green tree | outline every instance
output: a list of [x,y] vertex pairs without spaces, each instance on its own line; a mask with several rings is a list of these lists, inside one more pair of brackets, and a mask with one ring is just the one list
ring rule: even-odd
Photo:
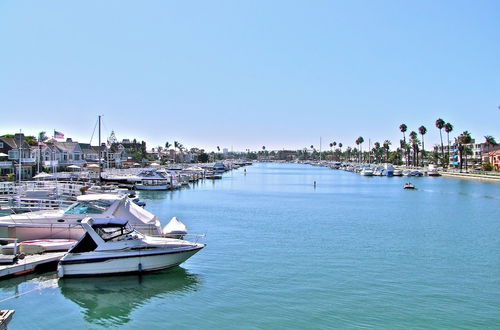
[[410,143],[413,150],[413,160],[412,165],[414,166],[418,166],[419,164],[418,158],[419,146],[419,142],[417,133],[414,131],[413,131],[409,133],[410,139]]
[[444,159],[444,150],[442,138],[442,130],[445,124],[445,122],[443,119],[439,118],[438,118],[435,123],[435,125],[439,130],[440,134],[441,148],[441,154],[443,161]]
[[491,147],[497,145],[497,143],[494,137],[490,135],[486,135],[488,136],[484,136],[485,140],[485,143],[488,147],[488,152],[489,152]]
[[403,134],[403,140],[406,144],[405,132],[407,131],[407,125],[403,123],[403,125],[402,123],[399,127],[400,130]]
[[424,160],[425,156],[425,151],[424,136],[427,132],[427,128],[423,125],[419,127],[418,130],[421,136],[422,140],[422,152],[421,150],[422,156],[422,160]]
[[468,131],[464,131],[457,139],[459,153],[460,163],[460,172],[462,172],[462,164],[463,156],[465,156],[465,170],[467,173],[467,156],[469,152],[469,149],[467,145],[471,143],[472,139],[470,134]]
[[385,140],[383,144],[383,147],[386,151],[386,162],[388,162],[389,158],[389,151],[391,143],[391,141],[387,140]]
[[449,162],[450,154],[450,140],[449,135],[453,130],[453,125],[450,123],[446,123],[444,126],[445,131],[447,134],[447,144],[448,148],[447,157],[447,162]]

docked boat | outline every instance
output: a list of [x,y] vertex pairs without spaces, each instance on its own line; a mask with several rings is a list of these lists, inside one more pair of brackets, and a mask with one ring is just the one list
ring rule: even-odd
[[365,176],[373,176],[374,174],[373,170],[371,168],[367,167],[366,167],[362,169],[361,168],[360,175]]
[[169,178],[165,174],[153,169],[149,169],[138,173],[137,177],[141,180],[135,183],[134,188],[137,190],[170,190],[171,186]]
[[430,176],[434,176],[434,177],[442,175],[438,172],[438,171],[437,167],[433,164],[430,164],[428,167],[427,175]]
[[394,164],[386,163],[384,165],[384,172],[386,176],[394,176],[395,169],[393,165]]
[[403,176],[403,171],[399,169],[394,169],[393,174],[393,176]]
[[222,162],[218,162],[213,165],[213,169],[214,173],[219,173],[219,174],[223,173],[228,170],[227,169],[225,165]]
[[67,251],[71,248],[73,244],[77,242],[76,240],[56,239],[43,239],[37,240],[23,241],[19,243],[11,243],[4,245],[0,246],[0,250],[1,254],[6,255],[15,255],[17,251],[26,254],[41,254],[46,252],[50,252]]
[[30,212],[19,214],[13,214],[0,217],[0,237],[4,237],[17,238],[21,241],[27,240],[55,238],[60,239],[78,239],[85,233],[80,223],[85,217],[114,218],[127,219],[132,226],[145,234],[154,235],[161,235],[162,231],[159,219],[153,214],[134,203],[132,199],[125,195],[109,194],[91,194],[77,197],[77,201],[65,209],[45,210]]
[[178,266],[206,246],[204,244],[191,242],[177,239],[152,237],[141,233],[128,225],[128,221],[124,219],[99,219],[85,218],[81,223],[86,233],[60,261],[58,267],[58,273],[60,277],[105,275],[148,272]]

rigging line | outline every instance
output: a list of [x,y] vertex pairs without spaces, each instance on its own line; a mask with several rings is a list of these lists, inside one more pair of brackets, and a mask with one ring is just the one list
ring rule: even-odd
[[95,133],[96,128],[98,124],[98,120],[97,120],[95,125],[93,131],[90,141],[89,145],[90,144],[91,146],[93,138],[93,137]]
[[1,303],[14,298],[17,298],[30,293],[39,290],[43,289],[39,287],[36,288],[28,291],[5,298],[1,300],[0,299],[0,303]]
[[109,137],[111,134],[112,129],[111,131],[106,125],[106,124],[102,118],[101,116],[101,121],[104,128],[105,134],[107,136],[106,140],[106,144],[108,142],[109,138]]

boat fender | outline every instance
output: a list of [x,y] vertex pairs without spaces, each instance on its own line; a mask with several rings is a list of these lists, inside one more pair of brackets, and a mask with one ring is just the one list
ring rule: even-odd
[[138,266],[138,270],[141,274],[142,270],[142,263],[139,263]]

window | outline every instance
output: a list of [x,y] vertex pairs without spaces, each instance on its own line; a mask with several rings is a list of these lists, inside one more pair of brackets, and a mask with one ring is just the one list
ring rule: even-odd
[[0,142],[0,148],[3,148],[4,146],[3,142]]

